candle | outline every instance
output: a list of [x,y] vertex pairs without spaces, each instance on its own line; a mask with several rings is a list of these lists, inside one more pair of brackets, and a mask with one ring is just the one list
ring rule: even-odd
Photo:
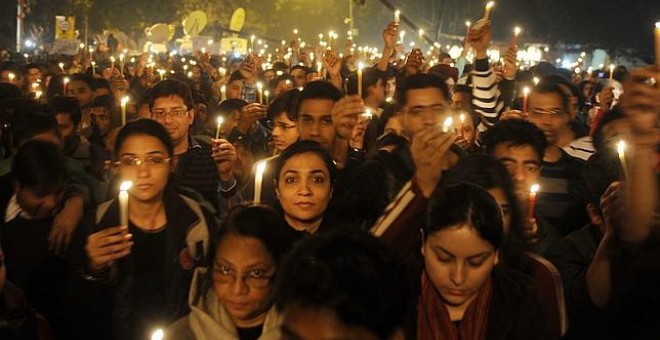
[[93,75],[96,75],[96,63],[95,61],[91,61],[92,71],[93,71]]
[[540,80],[538,77],[534,77],[533,80],[534,85],[537,86],[539,84]]
[[468,34],[469,36],[470,26],[471,28],[471,23],[470,21],[466,21],[465,23],[467,31],[466,37]]
[[157,329],[151,336],[150,340],[163,340],[164,338],[164,331],[161,329]]
[[126,96],[121,99],[121,120],[122,126],[126,125],[126,109],[129,98],[130,97]]
[[269,91],[267,90],[264,91],[265,100],[265,104],[268,105],[269,105]]
[[265,161],[259,161],[261,162],[257,163],[256,170],[255,179],[254,200],[253,198],[254,204],[260,204],[261,200],[262,183],[263,179],[263,175],[265,171],[267,162]]
[[625,153],[626,143],[622,140],[620,140],[617,144],[617,151],[620,162],[623,169],[625,179],[629,179],[627,165],[625,157]]
[[660,22],[656,22],[655,25],[655,63],[656,67],[660,68]]
[[396,10],[394,13],[394,22],[398,24],[399,24],[400,20],[400,15],[401,11],[400,10]]
[[8,75],[9,82],[13,84],[15,78],[15,74],[10,72]]
[[610,85],[612,84],[613,80],[613,72],[615,68],[615,66],[614,64],[610,64],[609,67],[609,81]]
[[113,56],[110,57],[111,64],[111,68],[113,71],[114,74],[115,62],[115,57]]
[[68,91],[68,84],[70,80],[68,77],[64,77],[63,80],[63,86],[64,96],[66,96]]
[[492,8],[495,4],[495,2],[494,1],[490,1],[486,4],[484,16],[484,20],[489,20],[490,13]]
[[58,65],[60,68],[63,74],[64,73],[65,73],[64,67],[64,63],[60,62]]
[[257,83],[258,95],[258,102],[261,104],[263,104],[263,84],[260,82]]
[[125,56],[122,52],[122,54],[120,54],[120,74],[123,75],[124,70],[124,66]]
[[462,113],[459,115],[460,123],[461,121],[460,132],[461,138],[464,139],[464,130],[465,126],[464,125],[465,119],[465,115],[466,114]]
[[421,49],[423,48],[423,44],[424,40],[423,41],[424,36],[424,32],[425,33],[423,29],[419,29],[418,33],[419,37],[419,48]]
[[220,135],[221,127],[224,121],[224,119],[222,116],[218,116],[216,120],[217,121],[217,125],[215,139],[219,139]]
[[512,40],[511,45],[514,46],[518,45],[518,39],[521,32],[521,28],[519,27],[515,27],[514,30],[514,34]]
[[318,74],[319,72],[319,77],[323,77],[322,68],[322,63],[323,62],[319,61],[316,63]]
[[529,87],[525,87],[523,90],[523,105],[522,110],[524,113],[528,112],[528,98],[530,91]]
[[358,63],[357,78],[358,94],[362,99],[362,84],[363,72],[364,64],[361,62]]
[[534,184],[530,187],[529,200],[529,216],[530,218],[534,218],[535,214],[535,209],[536,197],[540,187],[538,184]]
[[39,101],[41,96],[42,96],[42,92],[41,90],[37,90],[35,93],[35,97],[36,101]]
[[442,125],[442,131],[446,133],[448,133],[450,130],[453,124],[453,120],[452,117],[447,117]]
[[227,100],[226,99],[226,86],[224,85],[222,85],[220,89],[221,95],[221,101]]
[[85,44],[84,43],[80,43],[79,46],[80,50],[84,49],[85,48]]
[[404,38],[406,34],[406,31],[402,31],[404,30],[400,31],[399,36],[401,44],[404,45]]
[[128,211],[128,201],[129,199],[128,190],[130,190],[133,184],[132,181],[125,181],[121,183],[118,197],[119,207],[119,218],[120,226],[128,226],[129,222]]
[[254,42],[256,37],[254,36],[256,35],[251,35],[250,38],[251,46],[249,54],[250,53],[254,53]]

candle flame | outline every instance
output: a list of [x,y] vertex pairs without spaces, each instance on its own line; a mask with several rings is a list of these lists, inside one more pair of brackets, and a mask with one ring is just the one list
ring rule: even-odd
[[224,85],[222,85],[220,89],[222,93],[223,92],[226,92],[226,86]]
[[442,128],[443,132],[449,132],[450,128],[453,124],[453,120],[452,117],[448,117],[444,122]]
[[264,93],[265,96],[269,96],[269,90],[265,90]]
[[123,97],[121,100],[121,104],[122,106],[126,106],[129,100],[129,97],[127,96]]
[[224,118],[222,116],[218,116],[216,120],[217,124],[217,126],[221,126],[223,124],[224,120]]
[[495,2],[493,1],[489,1],[486,6],[487,9],[491,9],[495,4]]
[[460,118],[461,123],[464,123],[465,119],[465,114],[461,113],[459,116],[459,120]]
[[514,33],[517,37],[521,32],[521,28],[517,26],[514,29]]
[[297,35],[298,33],[298,29],[293,29],[293,34]]
[[362,112],[362,117],[366,119],[371,119],[373,116],[371,109],[367,108],[365,112],[363,114]]
[[111,62],[115,62],[115,60],[116,60],[114,56],[111,56],[110,58]]
[[161,329],[157,329],[151,336],[151,340],[162,340],[164,337],[164,331]]
[[540,189],[540,186],[537,184],[533,184],[530,189],[530,193],[536,194]]
[[65,84],[69,83],[70,79],[67,77],[63,78],[64,85]]
[[418,30],[419,37],[423,37],[425,32],[423,29],[419,29],[419,32]]
[[609,67],[610,71],[613,71],[615,67],[615,65],[614,64],[610,64]]
[[265,171],[267,163],[267,161],[261,161],[257,164],[256,169],[256,177],[263,177],[263,174]]
[[363,62],[359,62],[358,65],[358,70],[361,71],[363,70],[364,66]]
[[260,82],[259,82],[256,84],[258,89],[261,90],[263,88],[263,84]]
[[626,143],[622,140],[620,140],[617,144],[617,151],[619,155],[620,155],[624,154],[626,147]]
[[122,55],[121,53],[119,57],[121,58],[119,59],[123,61],[125,59],[125,55],[122,53]]
[[471,26],[471,22],[470,21],[466,21],[465,24],[468,28],[469,27]]
[[538,85],[538,84],[540,81],[541,80],[537,77],[534,77],[533,80],[533,82],[535,86]]
[[120,187],[120,191],[126,191],[130,190],[133,184],[133,182],[131,181],[125,181],[121,183]]
[[524,95],[529,95],[530,91],[531,91],[529,87],[525,87],[523,90]]
[[660,21],[658,22],[656,22],[655,25],[656,29],[660,29]]

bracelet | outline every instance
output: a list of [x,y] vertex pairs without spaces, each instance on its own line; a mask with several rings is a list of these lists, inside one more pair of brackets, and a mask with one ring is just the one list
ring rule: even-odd
[[82,278],[88,281],[95,282],[103,281],[107,278],[106,277],[105,275],[101,276],[97,276],[88,272],[86,269],[83,269],[79,272]]

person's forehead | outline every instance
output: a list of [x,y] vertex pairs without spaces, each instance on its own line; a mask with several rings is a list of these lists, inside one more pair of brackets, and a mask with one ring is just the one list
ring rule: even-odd
[[440,89],[434,87],[432,88],[413,89],[406,91],[407,106],[412,106],[420,103],[424,104],[426,103],[443,104],[445,101],[444,95]]
[[333,101],[329,99],[305,99],[300,105],[300,114],[309,114],[318,116],[331,115],[331,112],[334,105]]
[[178,107],[185,106],[185,102],[184,99],[177,95],[168,95],[170,96],[165,96],[159,97],[154,100],[154,107]]
[[539,161],[539,158],[531,144],[522,144],[514,145],[510,142],[506,142],[502,142],[497,144],[493,150],[494,156],[499,159],[506,158],[510,158],[519,161]]

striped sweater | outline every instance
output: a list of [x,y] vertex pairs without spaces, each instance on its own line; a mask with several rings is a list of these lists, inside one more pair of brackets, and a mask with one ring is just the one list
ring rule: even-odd
[[498,120],[505,108],[504,101],[497,83],[497,78],[494,70],[490,65],[489,58],[475,60],[474,67],[472,74],[472,81],[473,85],[472,92],[472,106],[474,111],[479,114],[482,120],[479,128],[482,131],[494,125]]

